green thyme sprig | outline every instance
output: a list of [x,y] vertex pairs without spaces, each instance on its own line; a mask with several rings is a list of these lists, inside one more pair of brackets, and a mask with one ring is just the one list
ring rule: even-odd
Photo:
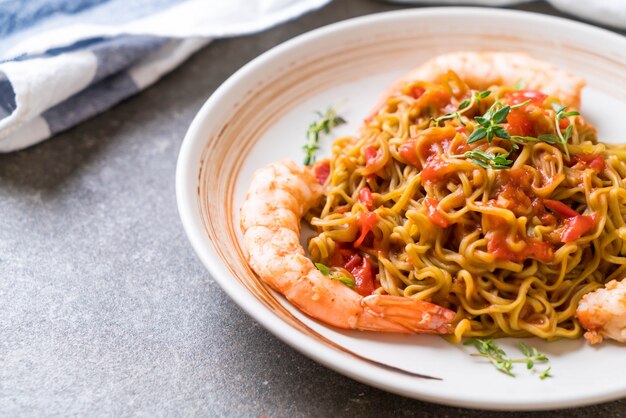
[[465,122],[461,119],[461,115],[473,107],[474,103],[479,103],[480,105],[480,100],[488,97],[491,93],[491,91],[487,90],[481,92],[477,92],[472,95],[471,98],[463,100],[459,105],[456,112],[448,113],[438,118],[431,118],[431,121],[435,123],[435,127],[439,126],[440,122],[457,118],[462,125],[465,126]]
[[474,130],[467,140],[468,145],[469,144],[476,142],[486,137],[489,143],[491,143],[494,137],[505,139],[510,139],[511,137],[501,124],[505,121],[511,110],[520,107],[524,106],[530,102],[530,100],[526,101],[512,106],[509,105],[503,106],[500,102],[496,101],[484,115],[475,117],[475,121],[481,126],[478,129]]
[[510,153],[502,154],[498,153],[494,154],[486,152],[479,150],[473,150],[465,153],[463,156],[471,160],[476,164],[486,169],[486,168],[491,167],[495,169],[505,169],[509,168],[513,161],[508,159]]
[[558,141],[563,147],[565,153],[568,159],[570,157],[568,148],[567,143],[571,137],[573,128],[573,124],[570,123],[567,127],[564,135],[561,130],[559,122],[562,119],[572,116],[577,116],[581,114],[576,111],[570,111],[566,112],[567,106],[563,105],[559,105],[555,103],[552,103],[552,106],[555,112],[555,120],[554,118],[556,134]]
[[349,287],[353,287],[356,286],[355,281],[347,277],[343,276],[337,276],[332,273],[329,267],[321,263],[315,263],[316,268],[324,275],[328,277],[333,280],[336,280],[340,282]]
[[538,363],[544,363],[549,362],[548,357],[541,353],[534,347],[530,347],[521,341],[518,346],[524,357],[513,359],[508,357],[503,349],[498,346],[492,339],[469,339],[464,342],[465,346],[472,345],[477,349],[478,353],[470,355],[487,359],[497,370],[509,376],[514,377],[513,368],[515,363],[525,363],[527,369],[540,374],[539,378],[543,380],[549,377],[554,377],[550,374],[551,366],[541,372],[533,367]]
[[326,113],[316,112],[320,119],[311,123],[307,129],[306,136],[307,141],[303,148],[306,154],[304,161],[304,165],[311,166],[315,161],[315,152],[319,149],[319,145],[320,134],[329,134],[332,128],[342,124],[347,123],[345,119],[337,114],[335,108],[331,106],[327,109]]

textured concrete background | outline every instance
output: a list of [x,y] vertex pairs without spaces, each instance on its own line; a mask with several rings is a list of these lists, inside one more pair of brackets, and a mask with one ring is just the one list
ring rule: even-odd
[[[174,179],[176,156],[185,131],[204,100],[235,70],[264,51],[300,33],[342,19],[400,7],[379,1],[337,1],[321,10],[261,34],[214,42],[154,87],[74,129],[29,150],[0,157],[0,411],[1,416],[109,416],[132,415],[157,416],[188,415],[221,416],[417,416],[488,417],[502,414],[451,408],[407,399],[365,386],[322,367],[277,340],[248,317],[220,290],[194,255],[182,229],[175,204]],[[510,414],[521,417],[552,417],[626,417],[626,400],[568,411]],[[558,15],[554,10],[540,3],[519,7]]]

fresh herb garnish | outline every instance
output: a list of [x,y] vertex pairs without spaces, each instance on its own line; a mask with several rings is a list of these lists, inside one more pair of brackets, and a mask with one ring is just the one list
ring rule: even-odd
[[356,286],[355,281],[347,277],[341,276],[337,276],[333,275],[329,267],[321,263],[314,263],[315,267],[324,275],[330,278],[330,279],[339,281],[348,287],[352,287]]
[[495,169],[504,169],[508,168],[514,162],[508,159],[510,153],[502,154],[495,154],[489,153],[479,150],[472,150],[474,151],[469,151],[464,154],[465,157],[471,160],[476,164],[484,168],[491,167]]
[[315,267],[324,275],[326,276],[330,276],[331,272],[330,268],[327,266],[321,263],[314,263]]
[[315,161],[315,153],[319,148],[318,144],[321,133],[328,134],[330,133],[331,129],[339,125],[346,123],[346,120],[340,116],[336,114],[334,107],[329,107],[324,115],[320,112],[316,112],[320,119],[311,123],[308,128],[306,134],[307,141],[303,148],[305,150],[306,154],[304,161],[304,165],[311,166]]
[[[512,370],[515,363],[525,363],[527,369],[536,372],[540,372],[534,368],[536,363],[544,363],[550,360],[543,354],[539,353],[537,349],[529,346],[521,341],[518,346],[524,357],[515,359],[508,358],[504,350],[495,344],[492,339],[469,339],[464,342],[464,345],[473,345],[477,350],[479,354],[470,354],[473,356],[482,357],[488,359],[498,371],[510,376],[516,377]],[[554,377],[550,373],[551,367],[541,372],[539,378],[543,380],[549,377]]]
[[475,102],[480,102],[480,99],[483,99],[487,97],[491,94],[491,91],[488,90],[480,92],[477,92],[472,95],[470,99],[465,99],[460,103],[456,112],[448,113],[438,118],[430,118],[435,124],[435,126],[439,126],[440,122],[457,118],[464,127],[466,125],[461,118],[461,114],[468,110],[473,106]]
[[515,377],[511,370],[512,370],[513,364],[511,360],[506,358],[506,353],[492,341],[494,339],[469,339],[464,342],[464,345],[474,345],[474,346],[480,354],[470,354],[473,356],[479,356],[488,359],[500,372]]
[[563,147],[567,158],[569,158],[569,151],[567,145],[567,143],[571,137],[573,126],[574,125],[570,124],[566,127],[565,134],[562,133],[560,126],[559,121],[567,117],[580,115],[580,113],[576,111],[572,111],[566,112],[567,106],[563,105],[559,105],[555,103],[552,103],[552,106],[555,112],[555,120],[554,118],[556,134],[558,141]]
[[551,366],[542,372],[541,373],[539,377],[541,380],[545,380],[546,378],[550,378],[554,377],[550,374]]
[[544,355],[538,352],[537,348],[530,347],[523,342],[520,342],[518,346],[520,350],[526,357],[526,365],[529,370],[533,368],[535,362],[547,362],[548,358]]

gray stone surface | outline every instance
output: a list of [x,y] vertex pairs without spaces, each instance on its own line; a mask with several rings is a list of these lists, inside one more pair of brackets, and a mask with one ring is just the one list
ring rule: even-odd
[[[251,36],[215,42],[150,89],[74,129],[26,151],[0,157],[0,416],[121,416],[132,415],[155,416],[201,415],[206,416],[414,416],[488,417],[502,414],[451,408],[407,399],[374,389],[327,370],[283,344],[250,319],[217,286],[194,255],[181,227],[175,203],[174,180],[176,158],[184,133],[197,110],[214,89],[243,64],[277,44],[307,30],[350,17],[399,7],[377,1],[341,1],[288,24]],[[514,416],[626,417],[626,400],[601,405],[567,411],[510,414]],[[534,2],[520,7],[555,14],[553,8]]]

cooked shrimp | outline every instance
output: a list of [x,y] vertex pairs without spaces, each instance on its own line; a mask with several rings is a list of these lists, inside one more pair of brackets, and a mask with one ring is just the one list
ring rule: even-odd
[[579,107],[580,101],[580,93],[585,84],[584,80],[559,68],[552,64],[532,58],[527,55],[519,53],[491,52],[459,52],[437,56],[424,64],[406,75],[393,85],[387,95],[401,86],[403,82],[410,80],[435,81],[450,70],[454,71],[471,89],[485,90],[492,86],[511,86],[521,81],[525,84],[525,88],[541,91],[546,94],[558,97],[568,106]]
[[452,311],[430,303],[409,298],[386,295],[372,295],[364,297],[345,285],[326,276],[319,272],[305,253],[299,241],[300,219],[307,210],[318,202],[322,194],[322,189],[309,167],[301,167],[289,160],[270,164],[256,172],[241,211],[241,226],[244,233],[244,245],[248,253],[248,263],[263,281],[280,293],[301,310],[315,319],[340,328],[388,332],[445,334],[451,331],[450,323],[455,315]]
[[626,342],[626,281],[621,281],[611,280],[604,289],[599,289],[584,296],[578,306],[576,315],[584,327],[588,330],[584,336],[591,344],[601,343],[604,338],[610,338],[620,342]]

